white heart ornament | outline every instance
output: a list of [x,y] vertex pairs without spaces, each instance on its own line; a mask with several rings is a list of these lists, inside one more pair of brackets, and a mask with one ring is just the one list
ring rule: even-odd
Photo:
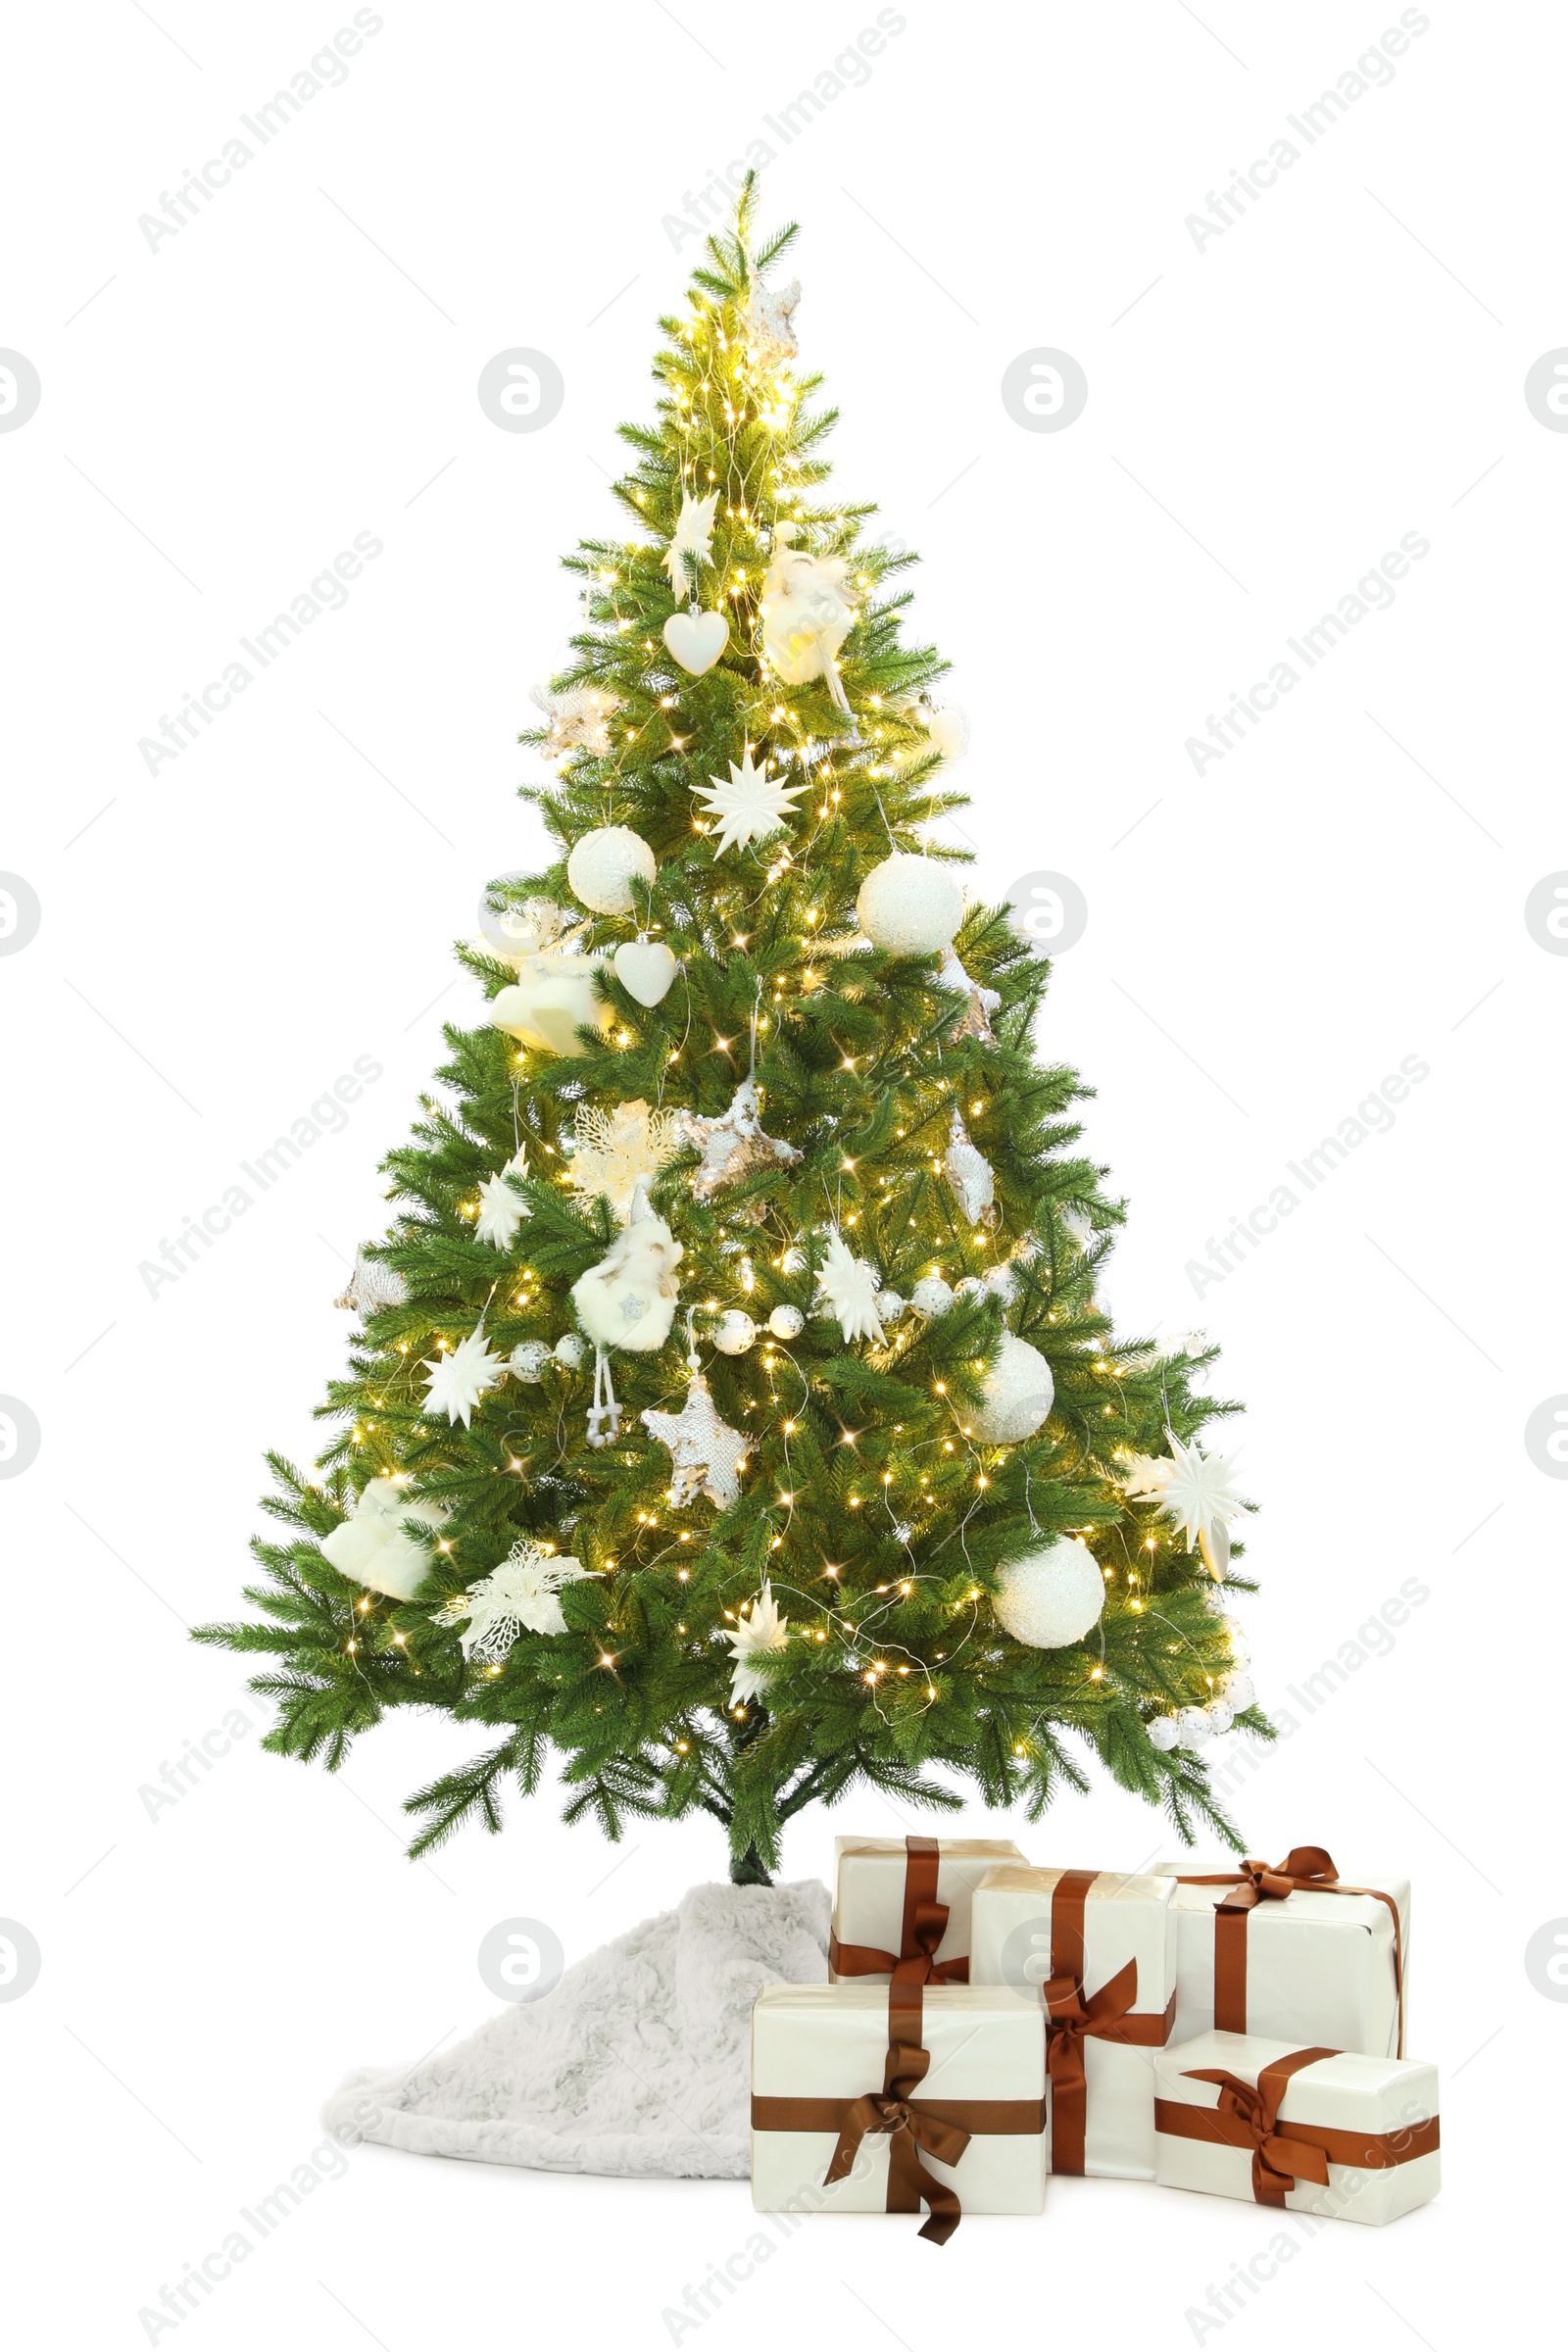
[[660,1004],[672,986],[678,967],[678,959],[666,945],[642,940],[617,947],[613,959],[614,976],[640,1004],[650,1008]]
[[713,666],[723,653],[729,633],[727,617],[719,612],[675,612],[665,620],[662,633],[667,649],[682,668],[692,675],[702,675]]

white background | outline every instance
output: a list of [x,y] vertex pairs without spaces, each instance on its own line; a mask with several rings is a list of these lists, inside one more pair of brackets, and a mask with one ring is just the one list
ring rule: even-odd
[[[1331,2228],[1204,2342],[1465,2345],[1503,2330],[1544,2278],[1546,2151],[1559,2143],[1568,2012],[1527,1980],[1526,1940],[1567,1909],[1556,1785],[1565,1491],[1526,1456],[1526,1416],[1567,1386],[1558,1167],[1567,965],[1527,934],[1526,893],[1566,864],[1559,718],[1565,441],[1526,410],[1526,368],[1568,338],[1559,245],[1564,22],[1545,7],[1432,7],[1429,31],[1241,220],[1199,250],[1185,223],[1398,17],[1364,0],[1287,12],[1226,0],[1012,12],[914,4],[869,74],[786,147],[763,127],[874,19],[844,0],[759,17],[700,0],[613,0],[589,12],[393,5],[351,68],[156,252],[137,224],[350,19],[297,0],[259,10],[99,3],[12,24],[0,155],[10,238],[0,337],[40,370],[43,403],[0,447],[8,701],[1,860],[40,894],[39,936],[1,966],[7,1257],[0,1387],[37,1413],[41,1453],[0,1492],[8,1642],[0,1909],[38,1937],[43,1974],[0,2018],[14,2340],[140,2344],[137,2313],[318,2141],[318,2103],[349,2065],[410,2058],[491,2011],[474,1948],[498,1918],[542,1916],[576,1956],[723,1867],[713,1827],[565,1836],[549,1794],[416,1868],[401,1858],[401,1797],[465,1746],[440,1720],[387,1726],[335,1778],[264,1756],[237,1662],[188,1644],[182,1625],[234,1609],[268,1444],[310,1458],[313,1404],[348,1339],[331,1302],[356,1241],[381,1229],[377,1158],[403,1135],[467,993],[447,959],[487,877],[536,856],[515,735],[572,622],[559,553],[612,522],[616,419],[650,415],[654,327],[697,251],[662,222],[753,137],[769,138],[763,215],[802,219],[803,346],[843,406],[837,478],[923,552],[915,624],[953,659],[981,888],[1053,867],[1087,893],[1088,934],[1058,964],[1040,1042],[1099,1085],[1087,1132],[1133,1211],[1108,1288],[1124,1330],[1209,1328],[1249,1412],[1238,1477],[1259,1503],[1249,1625],[1261,1697],[1300,1728],[1232,1791],[1252,1853],[1321,1840],[1350,1874],[1406,1868],[1416,1885],[1413,2047],[1445,2069],[1445,2196],[1386,2233]],[[661,2315],[754,2230],[745,2187],[549,2178],[363,2150],[173,2333],[223,2347],[669,2342]],[[1272,2232],[1254,2209],[1139,2186],[1057,2181],[1041,2224],[974,2220],[938,2255],[904,2222],[818,2221],[694,2334],[709,2345],[1194,2342],[1193,2309]],[[177,1282],[150,1298],[137,1267],[364,1054],[385,1069],[349,1117]],[[385,550],[330,612],[156,777],[136,746],[362,531]],[[1183,746],[1408,531],[1431,552],[1241,747],[1198,776]],[[1297,1213],[1199,1302],[1186,1268],[1407,1054],[1431,1074]],[[1017,1836],[1036,1859],[1133,1867],[1169,1838],[1137,1802],[1103,1787]],[[1089,407],[1066,432],[1023,432],[1001,405],[1003,368],[1036,346],[1065,348],[1088,372]],[[497,431],[474,397],[483,363],[517,344],[557,359],[566,404],[537,435]],[[1431,1598],[1310,1718],[1287,1694],[1410,1576]],[[180,1803],[150,1818],[138,1789],[242,1701],[253,1728]],[[824,1874],[834,1829],[905,1826],[864,1802],[791,1831],[787,1875]]]

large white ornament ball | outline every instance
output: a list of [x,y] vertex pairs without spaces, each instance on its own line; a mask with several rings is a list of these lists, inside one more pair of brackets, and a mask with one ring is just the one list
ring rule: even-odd
[[[798,1337],[804,1328],[806,1319],[802,1310],[793,1304],[784,1303],[774,1308],[768,1318],[768,1330],[778,1339],[787,1341]],[[884,1294],[879,1298],[879,1307],[885,1312],[886,1298]]]
[[1180,1736],[1178,1724],[1173,1716],[1155,1717],[1146,1728],[1151,1744],[1160,1751],[1168,1752],[1177,1745]]
[[714,1345],[724,1354],[733,1356],[741,1354],[751,1348],[757,1338],[757,1326],[750,1315],[739,1309],[729,1309],[722,1315],[714,1335]]
[[1179,1709],[1176,1719],[1180,1745],[1196,1750],[1205,1744],[1211,1734],[1212,1728],[1202,1708],[1191,1706]]
[[583,1341],[576,1333],[568,1332],[561,1337],[555,1345],[554,1353],[556,1361],[567,1370],[575,1370],[581,1365],[586,1351]]
[[999,1353],[985,1377],[985,1401],[970,1425],[975,1435],[988,1444],[1017,1444],[1033,1436],[1048,1418],[1054,1399],[1054,1380],[1049,1363],[1034,1348],[1011,1333],[1004,1333]]
[[631,885],[634,880],[651,885],[658,870],[653,850],[643,838],[623,825],[593,829],[578,840],[567,860],[567,880],[572,891],[582,904],[600,914],[620,915],[632,912],[637,905]]
[[525,1046],[566,1057],[577,1057],[587,1051],[575,1035],[579,1028],[595,1028],[608,1033],[615,1018],[613,1007],[599,995],[595,980],[603,965],[597,956],[547,952],[527,957],[518,964],[516,982],[502,989],[489,1004],[489,1022]]
[[540,1341],[529,1341],[518,1345],[513,1351],[510,1361],[511,1370],[519,1381],[529,1384],[535,1384],[541,1381],[552,1354],[550,1346]]
[[1255,1690],[1252,1681],[1246,1673],[1232,1672],[1221,1677],[1220,1690],[1225,1699],[1237,1713],[1243,1711],[1254,1704]]
[[1105,1598],[1102,1572],[1089,1548],[1075,1538],[1057,1537],[1042,1550],[1030,1554],[1001,1571],[993,1607],[998,1620],[1012,1638],[1027,1646],[1047,1648],[1068,1645],[1083,1638],[1101,1618]]
[[910,1302],[918,1313],[927,1318],[933,1319],[946,1313],[954,1301],[954,1291],[939,1275],[922,1278],[913,1288]]
[[857,899],[858,926],[877,948],[902,956],[940,952],[951,944],[963,921],[963,891],[950,866],[919,855],[895,853],[867,874]]

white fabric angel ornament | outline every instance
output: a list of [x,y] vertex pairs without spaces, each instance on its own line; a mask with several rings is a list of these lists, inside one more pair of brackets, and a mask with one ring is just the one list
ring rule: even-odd
[[775,526],[773,554],[762,586],[760,606],[765,652],[782,682],[795,686],[822,676],[835,703],[849,716],[851,710],[838,673],[835,659],[857,615],[848,585],[851,564],[843,557],[816,557],[791,544],[800,526],[786,519]]

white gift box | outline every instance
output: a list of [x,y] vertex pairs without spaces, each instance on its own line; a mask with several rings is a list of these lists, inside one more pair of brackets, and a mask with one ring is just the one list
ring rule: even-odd
[[835,1898],[829,1953],[830,1982],[846,1981],[886,1985],[892,1969],[867,1963],[894,1960],[916,1948],[905,1933],[911,1895],[926,1887],[948,1915],[934,1953],[938,1976],[951,1969],[951,1981],[964,1981],[969,1951],[971,1896],[991,1867],[1002,1862],[1023,1863],[1024,1856],[1011,1839],[839,1837],[835,1841]]
[[[1156,2178],[1159,2183],[1371,2225],[1388,2223],[1439,2193],[1440,2178],[1438,2070],[1425,2063],[1361,2053],[1305,2050],[1309,2062],[1281,2077],[1272,2072],[1301,2053],[1291,2041],[1211,2032],[1165,2048],[1157,2057]],[[1202,2073],[1225,2073],[1240,2089],[1194,2077]]]
[[[972,1898],[970,1983],[1042,1990],[1074,1980],[1082,2000],[1052,1999],[1053,2067],[1049,2099],[1053,2169],[1102,2177],[1152,2180],[1154,2176],[1154,2058],[1171,2031],[1176,1975],[1175,1890],[1170,1878],[1110,1872],[1090,1873],[1004,1864],[989,1871]],[[1080,2037],[1083,2094],[1059,2096],[1063,2058],[1056,2041],[1079,2010],[1089,2018]],[[1114,1993],[1115,1982],[1131,1964],[1137,1974]]]
[[[887,2130],[866,2132],[844,2178],[828,2186],[824,2180],[855,2101],[884,2090],[890,2040],[889,1991],[869,1984],[764,1985],[754,2006],[752,2053],[753,2202],[761,2211],[880,2213],[917,2210],[917,2203],[889,2203],[894,2142]],[[1039,1999],[1009,1987],[923,1986],[918,1993],[919,2042],[930,2064],[909,2097],[910,2109],[955,2121],[972,2133],[956,2164],[915,2145],[918,2163],[969,2212],[1038,2214],[1043,2207],[1047,2161],[1045,2131],[1045,2039]]]
[[[1301,1886],[1280,1898],[1264,1896],[1245,1913],[1245,1925],[1215,1917],[1243,1874],[1235,1863],[1205,1866],[1185,1861],[1158,1863],[1155,1871],[1178,1880],[1173,1900],[1177,1934],[1176,2014],[1172,2039],[1178,2043],[1214,2028],[1291,2041],[1292,2047],[1322,2045],[1379,2056],[1398,2055],[1401,2047],[1401,1982],[1407,1994],[1411,1890],[1407,1880],[1375,1871],[1340,1873],[1341,1886],[1374,1892],[1335,1892],[1324,1886]],[[1232,1938],[1231,1954],[1245,1958],[1245,1989],[1238,2004],[1240,1969],[1221,1960],[1221,1998],[1216,2012],[1216,1936]],[[1180,1881],[1235,1874],[1231,1885],[1184,1884]],[[1397,1966],[1394,1916],[1398,1911]]]

